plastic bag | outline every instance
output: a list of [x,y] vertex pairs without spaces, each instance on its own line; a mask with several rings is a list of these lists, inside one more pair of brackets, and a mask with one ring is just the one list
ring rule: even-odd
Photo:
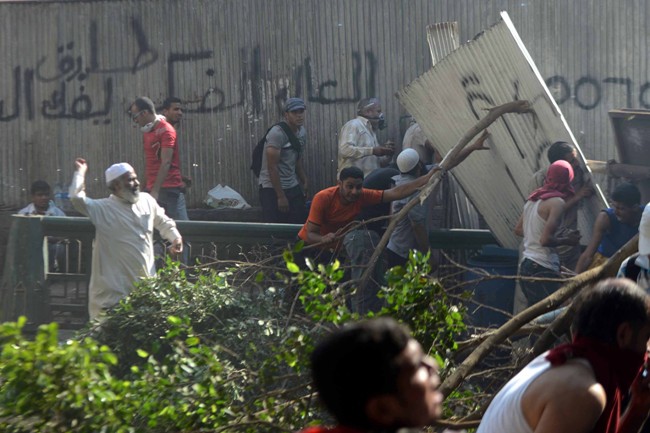
[[232,209],[249,209],[251,207],[241,195],[236,191],[228,186],[223,186],[219,184],[209,191],[205,203],[209,206],[218,209],[223,209],[227,208]]

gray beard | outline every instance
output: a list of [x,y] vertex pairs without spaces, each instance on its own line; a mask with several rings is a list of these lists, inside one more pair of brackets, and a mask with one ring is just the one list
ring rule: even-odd
[[117,196],[132,204],[136,204],[140,197],[139,192],[133,192],[128,190],[124,190]]

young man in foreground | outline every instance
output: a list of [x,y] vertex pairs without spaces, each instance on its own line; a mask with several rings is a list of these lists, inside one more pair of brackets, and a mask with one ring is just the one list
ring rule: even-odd
[[335,332],[317,346],[312,355],[312,375],[314,384],[322,402],[338,423],[334,428],[314,427],[306,429],[302,433],[362,433],[379,432],[390,433],[405,428],[420,428],[430,424],[441,416],[443,395],[438,391],[440,381],[436,362],[424,353],[419,343],[411,337],[407,329],[390,318],[378,318],[349,325]]

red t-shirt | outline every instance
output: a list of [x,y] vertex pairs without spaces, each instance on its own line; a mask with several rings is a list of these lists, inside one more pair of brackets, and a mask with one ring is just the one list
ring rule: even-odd
[[160,119],[152,131],[143,134],[143,140],[145,159],[146,188],[149,192],[153,186],[161,164],[161,153],[163,148],[173,148],[173,153],[170,167],[161,187],[168,188],[181,187],[183,183],[181,175],[176,131],[173,126],[164,119]]
[[[334,186],[323,190],[317,193],[313,198],[307,222],[308,221],[320,226],[320,234],[324,235],[335,232],[354,220],[359,214],[362,207],[373,205],[380,203],[382,199],[384,191],[368,189],[362,189],[361,195],[358,200],[352,203],[342,203],[340,195],[340,191],[338,186]],[[299,233],[299,237],[305,241],[307,238],[307,223],[304,224]]]

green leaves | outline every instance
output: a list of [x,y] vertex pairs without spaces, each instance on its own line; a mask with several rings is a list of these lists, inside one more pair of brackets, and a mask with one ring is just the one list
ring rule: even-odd
[[[21,334],[26,318],[0,325],[0,432],[85,433],[187,433],[212,430],[239,433],[296,431],[322,417],[319,406],[314,404],[309,375],[309,357],[315,342],[327,331],[359,316],[348,311],[346,299],[354,288],[342,281],[344,270],[338,261],[328,265],[308,263],[308,269],[302,270],[293,260],[301,245],[283,254],[283,263],[232,267],[183,272],[172,262],[155,277],[144,281],[122,302],[110,312],[100,326],[92,325],[73,340],[61,343],[57,340],[57,324],[43,325],[31,340]],[[417,339],[443,364],[456,346],[454,338],[464,327],[462,306],[453,304],[442,286],[429,275],[428,256],[414,254],[405,268],[395,268],[388,275],[388,285],[380,292],[388,304],[378,315],[390,315],[409,325]]]

